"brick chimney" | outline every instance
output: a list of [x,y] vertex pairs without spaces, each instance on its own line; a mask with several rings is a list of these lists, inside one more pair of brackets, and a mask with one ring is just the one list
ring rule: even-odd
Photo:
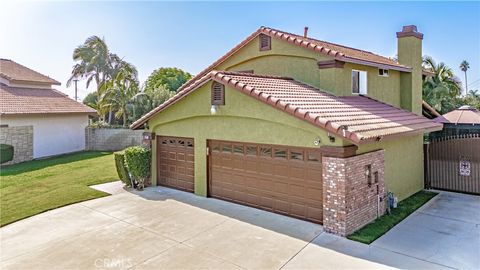
[[413,112],[419,115],[422,115],[422,46],[423,34],[417,31],[417,27],[414,25],[403,26],[402,31],[396,33],[398,41],[398,62],[401,64],[412,68],[411,73],[401,72],[401,106],[402,108]]

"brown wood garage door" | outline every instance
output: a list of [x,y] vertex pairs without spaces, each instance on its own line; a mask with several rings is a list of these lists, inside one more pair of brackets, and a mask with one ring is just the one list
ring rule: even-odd
[[322,195],[322,172],[321,155],[318,149],[299,148],[285,146],[263,145],[248,143],[217,141],[209,141],[210,160],[209,185],[209,194],[213,197],[235,202],[278,213],[303,219],[317,223],[322,223],[323,210]]
[[157,136],[157,184],[186,191],[193,192],[194,190],[194,142],[193,138],[167,137],[161,136]]

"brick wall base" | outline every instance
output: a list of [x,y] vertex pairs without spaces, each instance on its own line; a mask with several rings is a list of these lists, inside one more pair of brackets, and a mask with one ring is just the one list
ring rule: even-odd
[[379,216],[385,213],[386,206],[384,198],[385,194],[384,175],[384,150],[377,151],[350,157],[332,157],[322,156],[323,170],[323,224],[325,231],[342,236],[346,236],[374,220]]

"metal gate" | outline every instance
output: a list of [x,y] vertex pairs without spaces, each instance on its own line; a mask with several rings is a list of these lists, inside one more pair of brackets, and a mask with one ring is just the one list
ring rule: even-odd
[[468,134],[441,138],[437,138],[430,141],[430,143],[424,144],[425,178],[425,182],[426,188],[430,188],[454,191],[467,193],[480,194],[480,135],[476,134]]

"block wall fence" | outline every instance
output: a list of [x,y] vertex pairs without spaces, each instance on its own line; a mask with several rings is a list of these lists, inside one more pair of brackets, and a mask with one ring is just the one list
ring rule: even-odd
[[33,159],[33,126],[15,126],[13,127],[0,127],[0,143],[14,146],[14,151],[13,160],[1,165],[9,165],[31,160]]

